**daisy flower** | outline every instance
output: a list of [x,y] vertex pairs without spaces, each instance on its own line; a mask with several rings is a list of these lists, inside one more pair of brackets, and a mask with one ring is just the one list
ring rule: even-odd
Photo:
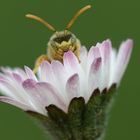
[[73,52],[69,51],[64,54],[62,64],[60,61],[54,60],[50,63],[45,61],[41,64],[36,75],[29,67],[25,66],[24,70],[20,68],[11,69],[10,67],[5,68],[1,68],[0,79],[0,91],[3,96],[0,96],[0,101],[13,105],[23,110],[40,121],[50,133],[54,139],[63,140],[83,140],[81,139],[90,140],[95,140],[101,137],[105,126],[105,121],[107,108],[110,103],[115,90],[117,89],[128,64],[131,53],[133,46],[133,41],[129,39],[121,43],[119,51],[118,52],[113,48],[110,40],[106,40],[101,43],[97,43],[96,46],[92,46],[89,51],[85,47],[81,47],[80,54],[80,60],[75,56]]

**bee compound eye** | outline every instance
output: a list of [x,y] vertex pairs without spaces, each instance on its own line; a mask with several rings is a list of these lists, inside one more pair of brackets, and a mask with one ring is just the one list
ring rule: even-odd
[[75,43],[76,42],[76,38],[77,37],[73,36],[71,38],[71,43]]
[[57,46],[55,41],[53,40],[51,40],[50,43],[52,47],[56,47]]

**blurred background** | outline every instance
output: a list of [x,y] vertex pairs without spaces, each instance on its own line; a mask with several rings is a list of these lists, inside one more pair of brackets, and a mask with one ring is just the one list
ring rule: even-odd
[[[39,23],[25,18],[25,14],[30,13],[36,14],[45,19],[59,30],[63,30],[76,11],[87,4],[91,4],[93,8],[80,16],[71,29],[71,30],[81,41],[85,46],[89,47],[108,38],[110,38],[114,47],[118,48],[119,44],[124,40],[131,37],[134,41],[135,45],[128,68],[124,76],[120,87],[118,91],[118,96],[110,114],[109,126],[107,130],[106,140],[136,140],[140,139],[140,87],[140,82],[139,80],[140,76],[140,15],[139,17],[140,9],[140,0],[67,0],[31,0],[27,1],[23,0],[0,0],[0,66],[22,67],[25,65],[33,67],[36,58],[41,54],[46,53],[46,45],[52,32]],[[0,103],[0,140],[47,140],[41,129],[24,113],[20,110],[12,106]]]

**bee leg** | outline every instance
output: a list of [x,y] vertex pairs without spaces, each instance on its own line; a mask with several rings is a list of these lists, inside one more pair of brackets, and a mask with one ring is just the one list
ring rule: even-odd
[[47,55],[42,55],[38,57],[35,63],[35,66],[33,70],[35,74],[36,72],[37,74],[37,71],[39,67],[42,63],[43,61],[47,61],[50,62],[50,60]]
[[63,51],[60,47],[57,52],[58,54],[63,55],[64,52]]

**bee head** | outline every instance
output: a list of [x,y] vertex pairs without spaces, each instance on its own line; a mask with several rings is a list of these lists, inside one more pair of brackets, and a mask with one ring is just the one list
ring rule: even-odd
[[49,43],[48,41],[48,46],[47,50],[49,58],[57,60],[60,60],[62,63],[63,59],[63,56],[65,52],[70,51],[72,51],[79,59],[79,52],[81,44],[80,43],[79,39],[77,39],[75,35],[69,31],[68,30],[64,30],[64,31],[55,32],[50,39]]

